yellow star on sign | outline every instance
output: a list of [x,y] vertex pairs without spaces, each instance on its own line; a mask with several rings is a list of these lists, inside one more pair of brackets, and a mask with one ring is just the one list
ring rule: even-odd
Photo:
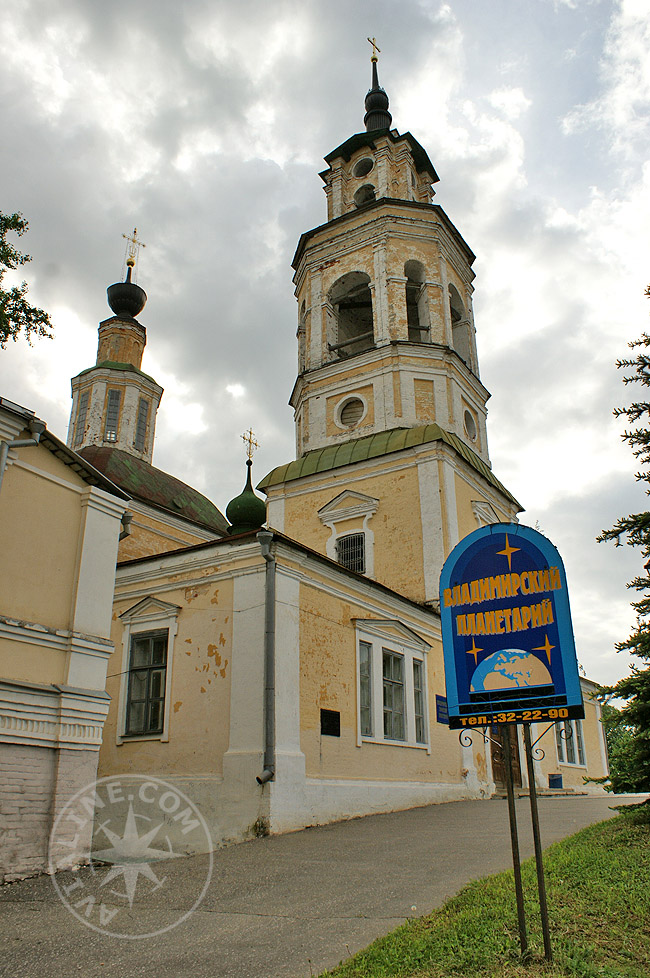
[[504,550],[497,552],[500,556],[501,555],[507,556],[509,568],[509,571],[511,571],[511,560],[513,552],[519,552],[520,548],[511,547],[508,538],[508,534],[506,534],[506,546]]
[[544,651],[547,656],[549,667],[551,663],[551,650],[556,647],[550,643],[549,640],[548,635],[546,635],[545,640],[545,645],[541,647],[534,648],[533,651]]
[[475,659],[475,665],[477,665],[477,659],[479,651],[480,652],[484,650],[481,648],[477,648],[475,644],[475,640],[473,637],[473,644],[471,649],[466,650],[467,654],[473,654]]

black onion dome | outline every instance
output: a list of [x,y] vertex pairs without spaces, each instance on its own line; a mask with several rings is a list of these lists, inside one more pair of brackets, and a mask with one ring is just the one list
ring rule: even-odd
[[107,294],[108,304],[116,316],[127,316],[134,319],[142,310],[147,302],[147,294],[143,289],[131,281],[131,266],[128,266],[126,281],[113,284],[107,288]]
[[379,84],[378,78],[377,63],[372,61],[372,86],[366,95],[365,102],[366,113],[364,117],[364,123],[367,131],[371,131],[390,128],[392,123],[392,117],[389,111],[389,98],[386,92]]
[[248,468],[246,484],[242,493],[229,502],[226,511],[226,517],[231,525],[228,530],[228,534],[238,534],[259,529],[264,523],[266,519],[266,505],[263,499],[256,495],[252,487],[251,478],[252,461],[248,459],[246,463]]

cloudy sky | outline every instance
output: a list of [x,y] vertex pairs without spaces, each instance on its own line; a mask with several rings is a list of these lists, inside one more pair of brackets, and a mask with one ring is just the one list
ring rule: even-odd
[[650,47],[650,0],[281,0],[5,0],[0,47],[0,210],[24,212],[31,229],[22,243],[34,258],[26,270],[32,301],[52,312],[56,339],[29,346],[22,340],[0,353],[0,393],[36,411],[59,437],[66,438],[70,404],[69,378],[95,361],[97,323],[109,315],[104,288],[123,275],[124,233],[137,226],[144,243],[137,278],[150,297],[140,318],[149,332],[143,367],[164,386],[154,463],[207,493],[222,509],[244,483],[242,432],[251,424],[262,445],[255,459],[256,476],[294,457],[292,413],[287,403],[296,372],[296,312],[290,264],[299,234],[325,221],[325,200],[318,175],[325,154],[363,126],[363,101],[370,77],[368,34],[381,46],[380,79],[390,95],[394,126],[423,142],[440,176],[436,198],[476,253],[475,310],[482,380],[492,393],[488,423],[494,472],[526,507],[522,520],[545,531],[565,556],[579,657],[591,677],[608,683],[628,671],[628,657],[612,651],[632,623],[625,582],[641,569],[638,552],[595,543],[596,534],[622,514],[645,508],[647,500],[633,478],[634,459],[620,440],[622,426],[610,412],[627,397],[613,363],[648,325],[649,301],[642,296],[648,282]]

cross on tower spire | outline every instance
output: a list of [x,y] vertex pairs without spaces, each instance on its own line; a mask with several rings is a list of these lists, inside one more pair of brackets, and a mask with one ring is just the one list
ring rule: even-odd
[[252,460],[253,453],[260,447],[255,437],[251,427],[245,432],[241,436],[245,444],[246,448],[247,460]]
[[381,52],[377,45],[375,36],[372,38],[368,37],[367,39],[372,46],[373,52],[371,58],[371,62],[377,62],[378,58],[377,59],[377,54]]
[[127,242],[126,266],[133,268],[136,264],[140,247],[144,248],[146,245],[141,241],[137,239],[137,227],[134,227],[132,235],[123,234],[122,236]]

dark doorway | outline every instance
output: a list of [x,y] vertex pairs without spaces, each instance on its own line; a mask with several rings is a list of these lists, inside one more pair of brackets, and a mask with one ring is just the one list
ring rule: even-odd
[[502,747],[504,732],[510,739],[514,787],[522,787],[521,768],[517,732],[517,726],[513,725],[495,726],[490,727],[492,765],[493,777],[496,787],[505,789],[506,785],[505,770]]

